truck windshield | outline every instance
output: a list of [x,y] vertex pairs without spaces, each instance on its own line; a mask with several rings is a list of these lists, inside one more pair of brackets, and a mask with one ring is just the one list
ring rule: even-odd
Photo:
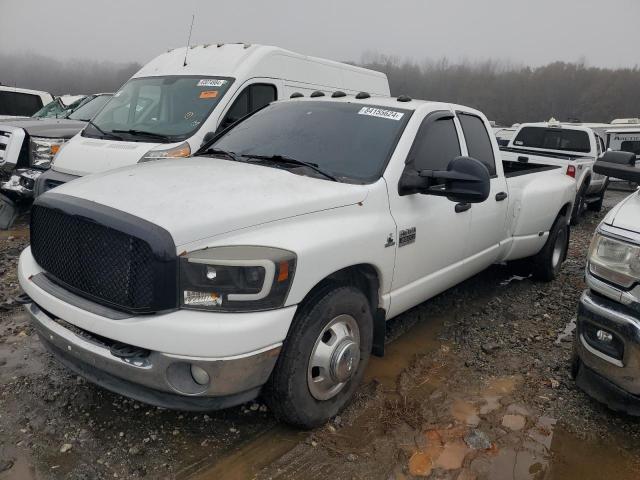
[[59,99],[56,99],[46,105],[32,115],[35,118],[63,118],[66,110],[71,107],[65,107]]
[[211,145],[208,150],[230,152],[238,158],[250,161],[252,157],[293,159],[311,164],[338,179],[355,183],[368,183],[377,180],[381,175],[411,114],[409,110],[349,103],[314,101],[296,101],[271,104],[240,123]]
[[591,149],[588,133],[584,131],[558,128],[532,127],[523,127],[515,138],[513,144],[518,147],[524,147],[576,152],[589,153]]
[[87,121],[91,120],[95,115],[108,101],[113,95],[107,94],[103,95],[98,95],[90,99],[70,114],[67,118],[72,120]]
[[166,142],[182,141],[192,135],[206,119],[227,91],[234,79],[225,77],[163,76],[131,79],[119,90],[96,116],[83,132],[84,136],[112,138],[118,137],[124,140],[145,141],[162,139]]

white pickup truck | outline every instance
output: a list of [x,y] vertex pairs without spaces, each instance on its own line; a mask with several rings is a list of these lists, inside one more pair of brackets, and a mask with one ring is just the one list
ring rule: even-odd
[[530,162],[549,165],[558,165],[565,169],[567,175],[576,179],[576,186],[574,206],[571,217],[571,224],[577,225],[585,208],[595,211],[601,210],[605,192],[608,184],[608,178],[594,172],[593,167],[596,159],[605,151],[604,140],[591,128],[585,125],[561,123],[552,120],[544,123],[523,123],[515,133],[507,146],[501,148],[503,160],[526,163]]
[[450,104],[339,93],[272,103],[210,141],[194,158],[161,160],[117,169],[70,182],[37,198],[32,209],[31,244],[20,256],[19,280],[30,301],[26,307],[42,340],[64,365],[105,388],[150,403],[176,409],[217,409],[245,402],[262,393],[277,417],[300,427],[315,427],[341,411],[361,381],[370,353],[383,354],[386,321],[498,262],[523,259],[540,280],[553,280],[566,256],[569,234],[568,223],[575,191],[573,180],[556,172],[559,167],[503,162],[485,115],[470,108]]

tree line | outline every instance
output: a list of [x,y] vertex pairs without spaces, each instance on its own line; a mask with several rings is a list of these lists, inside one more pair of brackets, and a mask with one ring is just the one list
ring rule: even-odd
[[367,54],[359,64],[386,73],[389,79],[392,95],[406,94],[414,98],[457,103],[473,107],[482,111],[491,119],[503,125],[510,125],[517,122],[543,121],[553,117],[561,121],[578,120],[585,122],[610,122],[613,118],[640,117],[640,68],[607,69],[589,66],[583,61],[574,63],[556,62],[538,67],[531,67],[490,60],[479,62],[464,62],[452,63],[446,58],[435,61],[415,62],[374,54]]
[[[387,73],[393,95],[406,94],[415,98],[457,103],[475,107],[500,124],[509,125],[518,122],[548,120],[551,116],[564,121],[574,119],[586,122],[608,122],[614,118],[640,116],[640,68],[607,69],[589,66],[583,61],[574,63],[556,62],[538,67],[531,67],[491,60],[479,62],[452,62],[445,58],[435,61],[418,62],[369,53],[357,64]],[[115,91],[142,66],[138,63],[116,63],[85,60],[71,60],[61,61],[34,54],[0,54],[0,84],[48,91],[56,95]]]

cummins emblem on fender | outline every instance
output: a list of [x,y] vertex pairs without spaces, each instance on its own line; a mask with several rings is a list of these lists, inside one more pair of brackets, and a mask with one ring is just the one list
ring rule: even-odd
[[412,227],[407,229],[401,230],[399,234],[399,248],[415,242],[416,236],[416,227]]

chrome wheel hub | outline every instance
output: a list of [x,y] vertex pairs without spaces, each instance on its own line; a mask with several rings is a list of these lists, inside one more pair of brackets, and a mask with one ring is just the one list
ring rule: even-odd
[[357,371],[360,361],[359,329],[357,323],[351,315],[340,315],[331,320],[322,331],[317,339],[310,355],[308,367],[308,387],[313,397],[319,400],[327,400],[338,394]]

